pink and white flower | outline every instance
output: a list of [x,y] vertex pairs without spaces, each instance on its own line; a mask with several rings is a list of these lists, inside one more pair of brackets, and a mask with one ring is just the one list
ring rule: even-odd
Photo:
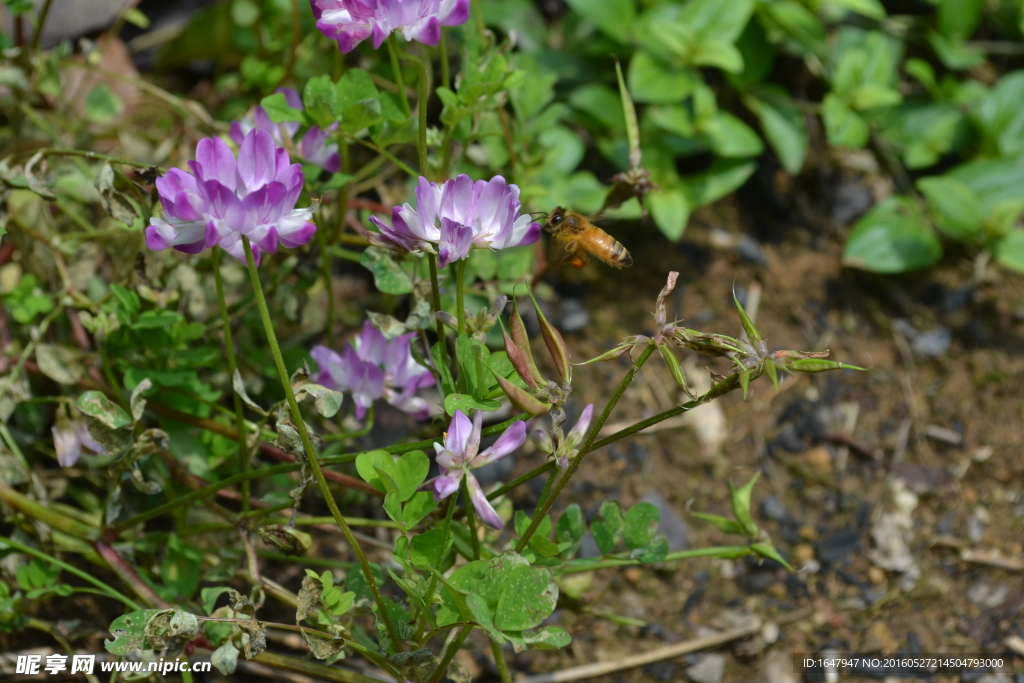
[[382,398],[395,407],[420,419],[428,417],[428,403],[416,394],[419,389],[434,385],[434,379],[427,368],[416,362],[411,353],[410,344],[414,334],[403,335],[389,340],[367,320],[360,335],[339,354],[323,345],[316,346],[309,352],[320,368],[313,379],[319,384],[340,391],[351,393],[356,406],[356,417],[361,420],[375,400]]
[[516,421],[488,448],[478,453],[481,437],[482,413],[478,411],[472,421],[461,411],[456,411],[445,435],[443,445],[435,442],[436,461],[441,471],[440,475],[427,481],[420,487],[420,491],[431,491],[437,501],[456,493],[465,478],[470,500],[481,520],[494,529],[502,529],[502,521],[490,504],[479,483],[471,471],[496,461],[515,451],[523,444],[526,438],[526,422]]
[[406,205],[393,207],[391,226],[374,216],[369,219],[380,229],[380,236],[369,236],[380,246],[387,246],[410,251],[427,251],[438,254],[438,266],[442,268],[451,263],[467,257],[472,248],[502,249],[532,244],[539,239],[541,226],[521,211],[518,186],[507,183],[502,176],[494,176],[490,181],[474,181],[467,175],[463,174],[439,186],[421,176],[416,190],[417,206]]
[[[236,144],[241,145],[246,135],[252,130],[262,130],[268,132],[276,144],[289,149],[296,150],[294,138],[300,127],[298,122],[273,123],[263,107],[258,104],[250,114],[231,123],[229,135]],[[337,173],[340,169],[339,146],[335,143],[328,144],[328,132],[337,128],[336,122],[326,131],[317,127],[310,127],[298,143],[297,150],[299,155],[304,161],[318,166],[331,173]],[[288,106],[294,109],[303,110],[303,102],[297,91],[290,88],[280,88],[276,91],[284,95]]]
[[291,164],[287,150],[276,146],[269,132],[253,129],[244,136],[237,159],[221,138],[205,138],[198,143],[195,160],[188,163],[192,173],[174,168],[155,182],[164,211],[163,217],[153,217],[145,232],[146,245],[152,250],[172,248],[193,255],[208,247],[219,246],[244,264],[245,258],[241,237],[245,236],[251,241],[255,260],[258,265],[262,252],[275,253],[278,247],[296,248],[308,243],[317,229],[310,220],[314,207],[296,210],[295,205],[302,190],[304,179],[301,164]]
[[439,43],[442,26],[459,26],[469,19],[470,0],[310,0],[318,29],[329,38],[336,41],[341,52],[348,53],[364,40],[372,37],[374,49],[378,49],[392,32],[399,31],[406,41],[414,40],[434,47]]

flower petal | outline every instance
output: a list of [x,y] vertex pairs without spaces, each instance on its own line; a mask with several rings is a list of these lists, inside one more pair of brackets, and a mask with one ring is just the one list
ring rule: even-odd
[[470,466],[474,468],[493,462],[511,453],[517,449],[524,443],[527,433],[526,422],[518,421],[513,424],[488,448],[482,452],[475,458]]
[[586,434],[591,422],[594,404],[588,404],[582,412],[577,422],[567,435],[566,442],[571,448],[581,443]]
[[490,504],[475,477],[471,474],[467,474],[467,486],[470,499],[477,514],[483,523],[496,530],[500,530],[503,526],[502,521]]
[[460,455],[466,453],[466,448],[472,434],[473,428],[473,424],[467,416],[460,410],[456,410],[451,421],[447,432],[444,438],[444,446],[449,451]]
[[215,180],[233,192],[236,186],[236,161],[228,145],[221,138],[211,138],[200,139],[196,151],[196,160],[192,166],[197,179],[207,181]]

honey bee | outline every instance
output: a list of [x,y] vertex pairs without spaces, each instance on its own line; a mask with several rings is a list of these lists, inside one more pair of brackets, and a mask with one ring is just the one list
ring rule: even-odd
[[588,262],[588,255],[592,255],[607,264],[615,268],[622,268],[632,265],[633,261],[631,256],[624,246],[606,232],[592,224],[588,218],[579,213],[567,210],[562,207],[556,207],[549,215],[543,228],[557,241],[565,244],[565,250],[568,255],[562,260],[576,267],[582,267]]

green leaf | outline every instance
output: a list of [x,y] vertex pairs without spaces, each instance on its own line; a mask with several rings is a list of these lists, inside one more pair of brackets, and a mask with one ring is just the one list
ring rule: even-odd
[[506,631],[505,634],[512,643],[514,649],[517,653],[529,648],[546,649],[544,650],[557,649],[568,646],[572,641],[571,637],[562,627],[548,626],[534,631],[516,632]]
[[443,529],[437,528],[418,534],[412,538],[410,549],[410,558],[413,565],[422,570],[426,570],[432,567],[439,568],[443,558],[450,548],[452,543],[450,535],[447,540],[447,544],[442,545],[446,535]]
[[645,200],[655,223],[666,237],[673,241],[681,238],[686,228],[690,213],[690,206],[686,195],[681,188],[663,188],[647,194]]
[[36,346],[36,360],[40,371],[48,377],[61,384],[73,386],[84,376],[85,369],[82,363],[82,353],[74,348],[55,344],[41,343]]
[[874,84],[865,84],[853,91],[851,98],[851,106],[858,111],[897,105],[902,101],[902,95],[896,90],[890,87]]
[[376,98],[368,98],[357,102],[344,108],[341,113],[341,128],[346,132],[354,134],[382,121],[381,106],[380,101]]
[[712,39],[698,44],[692,55],[692,64],[700,66],[714,66],[731,73],[742,73],[744,66],[744,61],[741,52],[730,42],[719,39]]
[[1024,230],[1018,229],[1014,229],[1005,237],[996,244],[993,250],[994,258],[1001,264],[1009,268],[1018,272],[1024,273]]
[[882,20],[886,19],[887,15],[884,6],[877,0],[828,0],[832,4],[873,19]]
[[975,67],[985,61],[985,52],[978,48],[968,47],[962,39],[951,39],[935,31],[928,31],[927,40],[944,66],[952,70],[963,70]]
[[755,473],[753,477],[744,486],[737,488],[729,481],[734,516],[737,521],[746,534],[752,537],[758,533],[758,528],[752,519],[751,508],[751,500],[753,488],[759,477],[759,473]]
[[434,498],[432,492],[416,492],[408,501],[403,508],[403,520],[406,527],[410,529],[414,527],[436,508],[439,503]]
[[325,130],[336,121],[337,90],[335,85],[327,74],[310,79],[305,86],[303,96],[304,111],[314,124]]
[[423,483],[429,471],[429,459],[423,451],[412,451],[403,455],[396,460],[393,456],[385,451],[379,450],[358,454],[356,461],[356,468],[361,478],[372,486],[382,491],[388,490],[385,480],[381,477],[382,472],[392,480],[401,501],[407,501],[416,493],[416,489]]
[[318,384],[310,383],[300,386],[296,392],[296,398],[301,399],[301,395],[304,393],[308,394],[314,398],[314,404],[318,413],[325,417],[330,418],[337,414],[342,404],[344,397],[344,393],[330,389]]
[[85,98],[86,117],[91,121],[99,123],[106,122],[118,116],[123,110],[124,106],[121,99],[105,85],[97,85],[89,90]]
[[409,274],[398,265],[389,251],[372,246],[365,249],[360,258],[360,264],[369,269],[373,274],[376,287],[382,292],[388,294],[405,294],[412,291],[412,282]]
[[835,146],[841,147],[860,148],[865,146],[868,140],[870,131],[866,122],[838,96],[832,92],[824,97],[822,104],[822,115],[829,143]]
[[937,25],[939,30],[945,37],[956,40],[965,40],[971,37],[977,29],[981,20],[984,10],[984,0],[940,0],[937,15]]
[[682,181],[690,207],[698,207],[714,202],[730,193],[742,185],[756,169],[756,162],[744,159],[734,159],[716,158],[708,169],[701,173],[683,177]]
[[750,18],[754,5],[753,0],[732,0],[725,2],[718,0],[691,0],[684,5],[680,15],[681,21],[702,39],[712,38],[732,44],[737,39]]
[[991,210],[985,224],[986,231],[989,235],[1001,238],[1008,236],[1013,229],[1016,222],[1024,210],[1024,199],[1015,199],[998,202]]
[[110,429],[118,429],[130,426],[132,422],[131,418],[122,408],[105,396],[102,392],[95,390],[90,390],[83,393],[76,402],[76,406],[81,412],[94,418]]
[[551,571],[545,568],[526,566],[513,567],[501,580],[502,591],[494,613],[494,626],[501,630],[520,631],[537,626],[553,612],[557,603],[558,588]]
[[568,506],[559,519],[556,528],[556,538],[561,543],[570,543],[569,547],[565,552],[566,558],[574,555],[580,546],[586,529],[585,522],[580,506],[573,502]]
[[722,532],[731,534],[744,535],[743,527],[734,520],[721,516],[698,512],[693,511],[691,515],[697,518],[711,523],[718,528]]
[[597,519],[591,523],[591,530],[597,545],[603,555],[607,555],[613,552],[621,539],[625,528],[625,522],[619,501],[604,501],[599,510]]
[[150,620],[158,614],[175,611],[174,610],[148,609],[128,613],[117,618],[110,625],[109,630],[114,639],[104,641],[104,646],[107,651],[118,656],[123,656],[135,649],[151,649],[146,639],[146,628]]
[[340,116],[341,112],[347,107],[365,99],[377,99],[378,91],[371,77],[365,70],[358,68],[352,68],[346,70],[336,86],[336,105],[335,114]]
[[870,211],[858,221],[850,235],[844,250],[843,259],[844,264],[873,272],[896,273],[932,265],[941,258],[942,248],[938,238],[925,221],[919,210],[911,200],[901,197],[890,197]]
[[216,603],[220,595],[232,589],[230,587],[222,586],[216,587],[206,587],[201,590],[200,594],[204,610],[207,616],[212,616],[215,609]]
[[660,518],[660,514],[657,507],[649,503],[643,502],[634,505],[627,511],[624,520],[624,530],[623,537],[627,548],[633,550],[646,547],[651,544],[656,534]]
[[620,43],[628,42],[630,31],[635,15],[635,5],[633,0],[567,0],[569,5],[581,16],[593,22],[603,32]]
[[776,106],[765,101],[751,97],[746,100],[747,106],[757,115],[765,136],[777,155],[782,166],[789,174],[797,174],[803,166],[809,145],[809,137],[803,113],[795,107]]
[[950,236],[961,241],[969,241],[975,238],[984,227],[984,213],[980,198],[964,182],[948,176],[932,176],[920,179],[917,183],[917,187],[927,199],[934,215],[939,228]]
[[630,153],[630,166],[634,168],[639,167],[641,163],[640,133],[635,106],[627,88],[620,63],[616,58],[616,72],[623,115],[626,127],[626,132]]
[[774,560],[791,571],[792,571],[792,567],[790,565],[778,552],[770,542],[768,543],[754,543],[749,547],[757,554],[768,559]]
[[453,416],[456,410],[461,410],[464,414],[472,410],[493,411],[498,409],[501,404],[499,400],[495,399],[477,399],[467,394],[450,394],[445,397],[444,405],[446,414]]
[[711,150],[723,157],[752,157],[760,155],[763,151],[763,144],[760,138],[748,125],[728,112],[720,111],[709,121],[702,122],[699,129],[709,138]]
[[282,93],[274,93],[263,98],[260,103],[270,120],[275,123],[298,122],[308,126],[309,120],[303,111],[291,107],[287,102],[285,95]]
[[672,68],[664,64],[648,53],[641,50],[633,55],[629,66],[628,79],[629,91],[637,102],[675,104],[691,93],[699,81],[697,75],[691,71]]

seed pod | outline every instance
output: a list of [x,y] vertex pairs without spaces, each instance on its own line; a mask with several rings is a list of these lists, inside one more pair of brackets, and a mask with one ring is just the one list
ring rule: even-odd
[[570,357],[564,340],[559,332],[547,319],[542,312],[531,291],[530,295],[540,324],[542,336],[556,367],[556,369],[563,381],[570,382],[572,371]]
[[794,371],[801,372],[814,373],[840,369],[850,369],[864,371],[866,369],[837,361],[832,361],[820,359],[806,358],[808,359],[797,359],[792,361],[787,364],[788,368]]
[[541,384],[544,380],[537,367],[532,357],[529,340],[524,323],[518,309],[518,305],[517,300],[513,299],[513,312],[509,320],[509,334],[516,348],[521,352],[522,356],[525,361],[530,374],[534,379],[534,386]]
[[503,328],[503,335],[505,351],[510,361],[518,374],[532,389],[536,389],[538,385],[537,380],[532,373],[531,364],[527,360],[508,334]]
[[513,383],[503,378],[495,373],[495,377],[499,385],[514,406],[532,415],[537,416],[543,415],[550,411],[551,405],[541,401]]
[[686,382],[685,376],[675,356],[667,345],[658,345],[658,349],[669,368],[673,378],[686,394],[694,399],[695,395],[688,386]]
[[312,539],[310,535],[284,525],[274,524],[260,527],[256,530],[264,542],[281,550],[287,555],[301,555],[308,551],[312,545]]

